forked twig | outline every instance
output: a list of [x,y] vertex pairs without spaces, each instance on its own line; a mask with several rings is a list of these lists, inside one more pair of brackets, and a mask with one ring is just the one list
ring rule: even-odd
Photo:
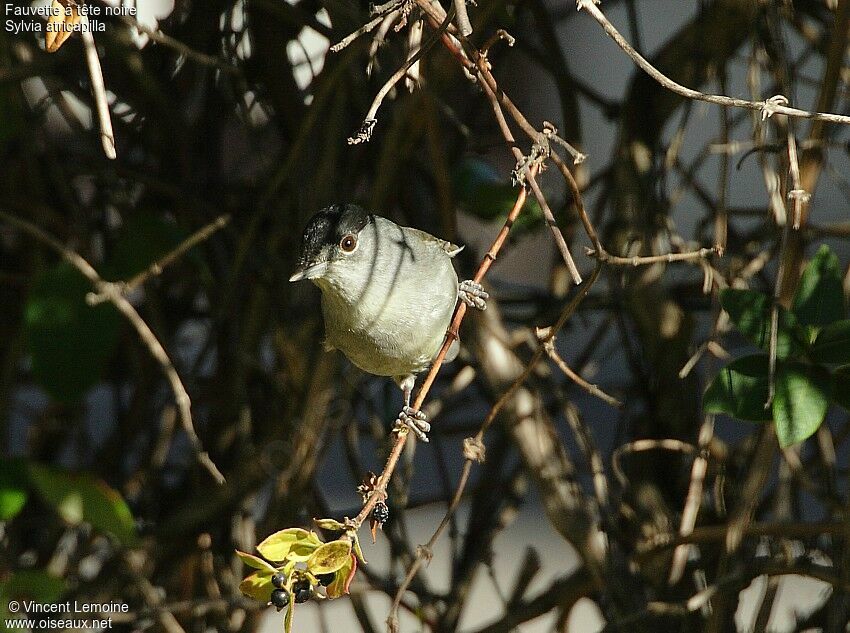
[[201,441],[194,429],[191,411],[191,400],[174,366],[165,350],[153,332],[124,294],[120,283],[103,280],[91,264],[76,252],[66,247],[34,224],[0,210],[0,219],[19,229],[56,252],[72,265],[92,284],[96,293],[90,302],[105,300],[113,304],[131,324],[150,353],[159,364],[169,383],[179,411],[182,424],[197,460],[220,485],[226,480],[204,449]]
[[850,124],[850,116],[831,113],[812,112],[788,106],[788,100],[780,94],[760,102],[725,96],[706,94],[679,84],[665,75],[635,50],[607,18],[593,0],[578,0],[578,8],[586,10],[600,25],[609,36],[638,66],[665,88],[684,97],[727,107],[744,108],[761,112],[764,119],[768,118],[775,114],[782,114],[790,117],[801,118],[833,123]]

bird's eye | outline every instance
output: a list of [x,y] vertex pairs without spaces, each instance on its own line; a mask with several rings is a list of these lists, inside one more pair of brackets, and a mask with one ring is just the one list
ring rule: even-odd
[[357,243],[357,239],[355,235],[349,234],[344,236],[340,242],[340,247],[343,252],[350,253],[354,251],[356,247]]

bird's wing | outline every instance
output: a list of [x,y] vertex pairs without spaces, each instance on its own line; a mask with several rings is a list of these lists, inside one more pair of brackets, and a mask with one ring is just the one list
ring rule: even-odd
[[427,232],[409,227],[405,227],[405,230],[418,237],[426,244],[432,244],[438,247],[446,253],[450,257],[454,257],[466,247],[456,245],[450,242],[436,237]]

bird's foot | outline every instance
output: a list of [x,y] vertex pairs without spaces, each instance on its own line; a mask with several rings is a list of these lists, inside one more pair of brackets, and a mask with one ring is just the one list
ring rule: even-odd
[[427,416],[422,411],[416,410],[409,406],[405,406],[400,413],[394,425],[394,431],[409,430],[413,432],[421,441],[428,442],[427,434],[430,430],[431,426],[427,421]]
[[465,280],[459,284],[458,293],[459,299],[469,306],[484,310],[486,309],[486,301],[490,295],[486,292],[481,284],[472,280]]

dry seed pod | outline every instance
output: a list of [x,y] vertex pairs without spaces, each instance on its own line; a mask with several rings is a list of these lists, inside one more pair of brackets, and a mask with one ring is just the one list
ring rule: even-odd
[[76,25],[80,23],[81,17],[77,3],[72,0],[53,0],[51,8],[51,13],[47,22],[47,27],[45,35],[45,43],[47,52],[55,52],[59,49],[75,30]]

